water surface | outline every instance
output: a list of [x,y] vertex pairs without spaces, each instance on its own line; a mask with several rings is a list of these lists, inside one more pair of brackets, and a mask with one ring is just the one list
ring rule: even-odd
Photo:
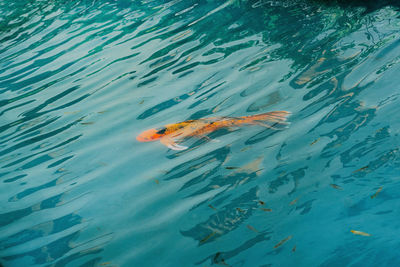
[[[400,177],[399,99],[400,67],[400,13],[398,7],[390,5],[367,10],[361,6],[329,4],[303,0],[293,1],[56,1],[3,1],[0,5],[0,255],[3,266],[378,266],[395,266],[399,264],[398,253]],[[291,110],[290,127],[280,131],[255,126],[212,133],[208,136],[218,142],[192,138],[184,141],[189,150],[173,152],[158,142],[140,143],[134,139],[143,130],[185,120],[214,116],[245,116],[274,110]],[[350,230],[366,232],[372,236],[353,235]]]

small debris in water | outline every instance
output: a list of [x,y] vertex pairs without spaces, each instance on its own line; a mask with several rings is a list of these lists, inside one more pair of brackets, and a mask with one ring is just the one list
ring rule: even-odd
[[192,32],[191,30],[188,30],[184,32],[178,36],[174,37],[172,40],[172,41],[176,41],[183,38],[184,37]]
[[78,111],[73,111],[69,112],[69,111],[63,113],[66,115],[71,115],[76,114],[82,111],[80,110],[76,110]]
[[241,167],[228,166],[224,168],[230,170],[236,169],[239,169]]
[[82,122],[79,124],[84,125],[91,125],[95,123],[93,122]]
[[216,210],[218,210],[210,204],[208,205],[211,209]]
[[310,145],[311,146],[318,142],[320,139],[321,138],[317,138],[317,139],[313,141]]
[[262,208],[260,209],[266,212],[272,212],[272,209],[268,208]]
[[356,235],[367,236],[372,236],[370,234],[360,231],[355,230],[351,230],[352,233]]
[[294,245],[293,249],[292,247],[292,252],[295,252],[296,250],[296,245]]
[[355,173],[359,172],[364,171],[369,168],[368,164],[367,166],[365,166],[354,171],[352,172]]
[[249,147],[245,147],[240,150],[242,152],[244,152],[251,148],[251,146],[247,146]]
[[342,190],[344,189],[340,186],[335,184],[330,184],[331,187],[338,190]]
[[289,203],[290,205],[294,205],[299,199],[299,197],[293,200]]
[[157,179],[155,179],[155,183],[158,184],[159,184],[159,180]]
[[220,258],[221,254],[220,252],[217,252],[213,259],[213,261],[214,263],[222,265],[229,266],[225,261],[222,257],[219,261],[219,256]]
[[247,226],[248,229],[257,233],[258,233],[260,232],[253,227],[254,226],[248,225]]
[[249,71],[252,72],[260,69],[260,67],[259,66],[256,66],[248,68]]
[[240,208],[236,208],[238,211],[244,213],[242,212],[246,212]]
[[265,205],[265,202],[264,202],[260,200],[259,201],[260,206],[261,205]]
[[279,242],[279,243],[274,246],[274,248],[278,248],[279,247],[292,238],[291,234],[290,236],[287,237]]
[[371,196],[371,199],[373,199],[378,196],[378,194],[382,191],[383,187],[379,187],[375,193],[375,194]]
[[200,239],[200,244],[204,243],[205,242],[217,233],[214,231],[208,235],[201,240]]

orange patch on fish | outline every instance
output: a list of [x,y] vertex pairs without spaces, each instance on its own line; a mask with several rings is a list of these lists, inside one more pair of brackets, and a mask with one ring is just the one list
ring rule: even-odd
[[246,125],[258,125],[272,129],[277,130],[274,126],[279,125],[287,125],[286,120],[291,113],[287,111],[273,111],[271,112],[250,116],[234,117],[215,117],[184,121],[179,123],[172,124],[168,124],[163,127],[155,129],[150,129],[143,132],[136,137],[137,141],[142,142],[147,142],[159,140],[164,145],[173,150],[184,150],[188,147],[177,144],[188,137],[206,137],[206,135],[219,129],[235,127]]

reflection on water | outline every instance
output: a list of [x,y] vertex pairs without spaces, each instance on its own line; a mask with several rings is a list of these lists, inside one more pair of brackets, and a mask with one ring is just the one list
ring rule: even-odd
[[[396,1],[367,2],[295,1],[156,1],[71,1],[3,1],[0,5],[0,193],[0,258],[3,266],[208,266],[212,265],[245,266],[375,265],[398,266],[396,235],[398,227],[397,213],[400,165],[398,65],[400,61],[399,10]],[[138,143],[134,138],[143,130],[185,120],[216,116],[247,116],[275,110],[291,110],[290,126],[283,131],[274,131],[259,126],[220,130],[208,135],[212,140],[190,138],[186,151],[172,151],[158,143]],[[368,236],[352,235],[351,229],[372,234]]]

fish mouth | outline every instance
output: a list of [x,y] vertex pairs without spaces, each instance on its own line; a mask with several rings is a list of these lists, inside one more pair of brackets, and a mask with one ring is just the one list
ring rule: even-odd
[[156,135],[156,130],[154,129],[149,129],[139,134],[136,138],[137,141],[142,142],[148,142],[156,140],[158,136],[154,136]]

